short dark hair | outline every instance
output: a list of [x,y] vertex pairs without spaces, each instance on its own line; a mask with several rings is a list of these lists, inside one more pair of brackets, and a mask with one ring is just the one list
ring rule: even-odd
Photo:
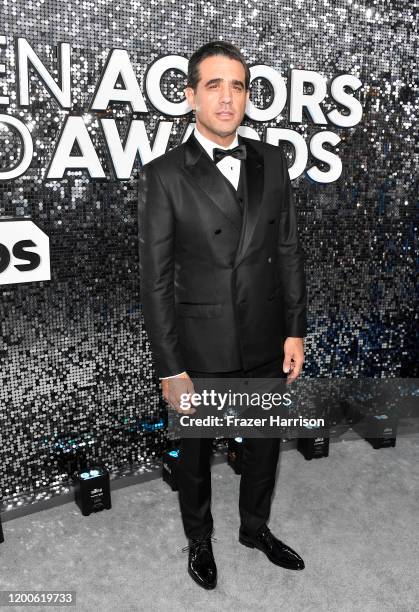
[[203,45],[193,53],[189,60],[188,66],[187,83],[187,87],[191,87],[195,91],[200,80],[199,65],[204,59],[211,56],[222,55],[238,61],[243,65],[245,72],[245,89],[248,90],[250,85],[250,70],[241,52],[236,46],[231,43],[223,41],[213,41]]

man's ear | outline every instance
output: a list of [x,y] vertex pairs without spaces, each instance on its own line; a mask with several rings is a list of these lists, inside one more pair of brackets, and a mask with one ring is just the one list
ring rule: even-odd
[[191,109],[195,110],[195,101],[194,90],[190,87],[185,87],[183,91],[184,91],[185,96]]

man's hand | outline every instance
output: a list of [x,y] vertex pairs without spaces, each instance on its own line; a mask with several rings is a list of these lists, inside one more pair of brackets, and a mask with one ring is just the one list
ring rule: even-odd
[[190,397],[195,391],[192,381],[188,374],[186,372],[173,377],[161,380],[163,396],[165,400],[171,408],[182,414],[194,414],[197,409],[192,407],[188,408],[182,408],[182,400],[185,401],[185,396],[181,397],[184,393],[189,395],[189,403],[192,404]]
[[304,351],[303,338],[293,337],[287,337],[284,344],[284,356],[283,369],[284,373],[288,373],[286,384],[290,384],[292,382],[300,375],[304,361]]

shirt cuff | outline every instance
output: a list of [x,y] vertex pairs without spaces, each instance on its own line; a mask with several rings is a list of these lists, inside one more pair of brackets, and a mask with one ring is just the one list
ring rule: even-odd
[[186,374],[186,372],[182,372],[178,374],[165,377],[160,377],[160,380],[165,380],[171,378],[177,377],[181,375],[182,374]]

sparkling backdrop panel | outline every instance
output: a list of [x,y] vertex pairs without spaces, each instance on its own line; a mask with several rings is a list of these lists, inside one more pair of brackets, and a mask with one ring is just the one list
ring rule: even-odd
[[[137,244],[138,159],[129,181],[113,179],[99,124],[100,113],[86,112],[110,49],[127,49],[142,92],[147,67],[164,54],[188,56],[201,44],[218,38],[232,42],[240,48],[249,64],[265,63],[286,77],[290,67],[316,71],[330,79],[342,72],[357,76],[364,86],[356,93],[363,106],[362,122],[354,128],[332,128],[342,138],[337,149],[343,165],[342,176],[332,184],[316,184],[304,174],[293,181],[303,247],[306,253],[309,294],[309,335],[306,340],[306,376],[363,377],[417,376],[414,251],[414,209],[418,192],[415,180],[417,121],[416,73],[417,35],[413,3],[402,1],[309,1],[123,2],[103,0],[96,3],[53,0],[42,3],[4,0],[0,24],[1,60],[5,67],[0,95],[8,95],[11,103],[0,112],[17,117],[31,129],[35,153],[28,171],[18,179],[0,183],[0,216],[30,217],[50,237],[51,281],[1,286],[0,402],[0,476],[3,510],[67,491],[66,459],[80,449],[93,461],[104,461],[114,476],[153,469],[165,443],[164,419],[141,313]],[[30,72],[30,106],[22,109],[17,104],[14,38],[25,37],[47,67],[57,67],[57,43],[71,43],[73,103],[71,113],[86,114],[89,132],[107,178],[93,181],[85,172],[71,171],[62,180],[45,180],[44,175],[68,112],[60,109],[34,72]],[[285,111],[275,120],[262,125],[245,118],[242,125],[254,127],[262,140],[268,127],[292,128],[308,140],[319,128],[306,119],[299,125],[289,125]],[[21,156],[20,141],[10,130],[0,130],[0,168],[15,164]],[[161,92],[172,102],[182,101],[185,76],[173,69],[162,77]],[[134,114],[127,104],[112,104],[105,115],[116,120],[123,135]],[[251,100],[262,109],[270,104],[272,92],[262,78],[252,83]],[[172,120],[168,149],[181,143],[192,114]],[[142,116],[152,143],[159,122],[169,120],[147,104],[148,113]],[[285,147],[292,163],[291,147]]]

